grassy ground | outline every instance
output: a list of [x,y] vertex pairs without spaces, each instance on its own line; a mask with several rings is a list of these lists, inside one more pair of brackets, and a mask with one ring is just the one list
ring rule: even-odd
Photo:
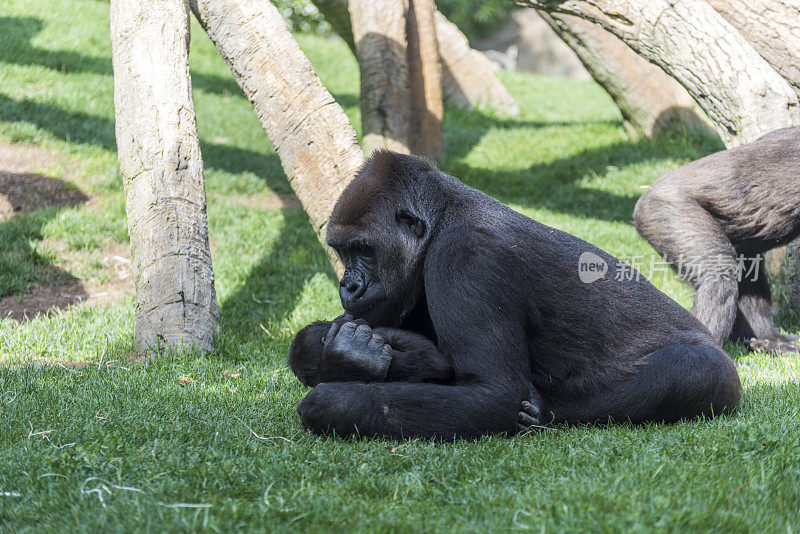
[[[293,408],[306,391],[289,373],[283,360],[293,333],[310,321],[339,314],[335,281],[303,213],[290,205],[270,210],[259,199],[292,193],[252,110],[202,32],[195,25],[191,57],[199,127],[207,173],[210,227],[222,320],[217,353],[132,365],[124,359],[132,351],[133,297],[104,306],[85,304],[22,324],[0,319],[0,530],[127,531],[339,530],[388,531],[495,530],[579,531],[664,530],[791,532],[800,528],[800,361],[797,356],[745,354],[735,346],[728,347],[738,360],[745,390],[740,413],[719,420],[632,428],[558,428],[539,435],[450,443],[321,439],[303,431]],[[0,139],[43,146],[67,164],[50,164],[40,171],[80,189],[91,201],[75,207],[56,207],[24,213],[0,225],[0,297],[23,294],[55,279],[102,280],[104,250],[127,242],[120,180],[115,161],[112,85],[106,2],[86,0],[39,2],[4,0],[0,9]],[[624,258],[653,253],[629,224],[633,206],[643,186],[665,170],[719,148],[712,139],[680,135],[656,141],[630,141],[610,100],[594,84],[511,74],[503,78],[524,109],[520,120],[446,110],[446,158],[443,168],[525,214],[583,237]],[[302,46],[355,125],[358,121],[357,67],[344,44],[301,35]],[[657,274],[652,281],[687,307],[692,294],[671,275]],[[67,360],[90,362],[90,367],[69,367]]]

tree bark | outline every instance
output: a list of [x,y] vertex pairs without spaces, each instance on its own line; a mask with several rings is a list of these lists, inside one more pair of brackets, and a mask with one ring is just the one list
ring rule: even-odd
[[[497,78],[488,59],[481,53],[470,48],[467,38],[440,12],[436,11],[434,17],[439,53],[442,65],[442,83],[444,97],[459,107],[466,109],[473,109],[483,106],[490,107],[503,115],[515,117],[519,115],[519,107],[503,85]],[[347,12],[348,0],[312,0],[324,17],[355,53],[355,46],[349,16]]]
[[772,130],[790,125],[800,124],[798,97],[786,81],[769,66],[736,30],[709,5],[701,0],[629,0],[622,2],[610,0],[515,0],[520,4],[550,12],[570,14],[595,22],[618,37],[643,57],[659,66],[684,86],[709,116],[726,145],[730,147],[749,142]]
[[694,99],[682,86],[658,67],[644,59],[619,39],[598,25],[571,15],[539,12],[542,17],[575,53],[592,76],[609,94],[620,109],[626,129],[633,134],[651,137],[679,125],[692,129],[708,128],[710,123],[696,108]]
[[361,90],[360,101],[362,125],[362,144],[364,153],[369,154],[375,150],[383,148],[403,153],[410,153],[409,140],[411,121],[411,97],[407,59],[406,18],[409,0],[350,0],[348,5],[361,77]]
[[123,178],[136,290],[135,349],[138,354],[170,348],[181,351],[194,347],[202,351],[212,352],[218,325],[218,311],[207,229],[203,168],[196,126],[188,63],[189,35],[188,5],[185,0],[112,0],[110,5],[117,143],[120,167]]
[[773,249],[766,254],[765,261],[765,269],[771,283],[773,302],[778,309],[793,309],[796,313],[800,313],[800,240],[795,240],[786,246]]
[[443,114],[441,68],[434,20],[435,6],[433,0],[410,0],[407,15],[407,36],[408,70],[411,98],[411,133],[409,140],[411,152],[436,162],[441,162],[443,158],[443,139],[442,124]]
[[442,63],[444,94],[458,106],[467,109],[487,107],[502,115],[515,117],[519,116],[520,111],[516,102],[493,72],[490,60],[482,53],[471,48],[465,35],[439,11],[434,14],[440,55]]
[[742,35],[767,62],[791,85],[796,93],[800,96],[800,4],[795,0],[751,0],[747,2],[724,0],[706,0],[723,18],[739,31]]
[[[327,222],[336,200],[365,160],[358,146],[355,133],[342,109],[323,85],[274,6],[266,0],[192,0],[191,5],[196,16],[229,66],[237,82],[253,105],[270,141],[276,149],[287,177],[320,240],[324,243]],[[341,263],[330,248],[325,247],[337,272],[342,273]]]

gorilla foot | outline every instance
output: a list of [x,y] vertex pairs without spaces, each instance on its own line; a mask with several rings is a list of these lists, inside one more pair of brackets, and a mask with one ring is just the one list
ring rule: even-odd
[[520,432],[533,431],[539,429],[545,428],[540,419],[540,407],[539,403],[535,398],[530,401],[523,401],[521,410],[518,414],[518,418],[517,427]]
[[800,336],[783,334],[779,333],[767,338],[751,338],[745,342],[751,350],[760,350],[765,352],[788,353],[800,353]]

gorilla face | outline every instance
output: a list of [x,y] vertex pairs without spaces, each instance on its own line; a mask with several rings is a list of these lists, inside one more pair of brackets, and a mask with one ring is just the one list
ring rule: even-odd
[[428,226],[422,218],[404,207],[393,210],[393,217],[385,222],[374,217],[360,228],[381,229],[369,237],[363,232],[335,222],[337,214],[350,208],[345,204],[341,204],[334,210],[328,230],[328,243],[337,253],[345,266],[345,272],[340,281],[339,293],[343,308],[355,317],[364,319],[372,325],[398,327],[420,299],[423,291],[422,272],[422,262],[424,246]]
[[374,326],[398,326],[420,300],[424,292],[422,268],[437,220],[434,215],[442,211],[439,196],[429,191],[423,191],[408,179],[434,179],[438,171],[427,161],[417,158],[397,158],[389,152],[377,152],[366,164],[348,186],[338,200],[331,215],[327,232],[327,242],[337,253],[347,269],[340,283],[340,297],[345,310],[355,316],[366,320]]

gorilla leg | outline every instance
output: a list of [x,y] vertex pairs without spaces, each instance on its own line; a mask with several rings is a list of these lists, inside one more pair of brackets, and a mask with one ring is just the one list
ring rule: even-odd
[[659,254],[675,268],[680,276],[694,287],[697,291],[693,305],[692,312],[710,331],[715,342],[721,346],[729,337],[735,323],[738,292],[736,280],[737,261],[735,248],[714,217],[699,205],[683,197],[683,193],[667,185],[660,187],[653,186],[637,203],[634,214],[637,229]]
[[737,305],[737,314],[732,339],[746,343],[752,348],[757,348],[768,351],[787,352],[800,352],[800,336],[789,335],[780,333],[773,323],[772,312],[771,289],[766,275],[763,271],[763,258],[759,255],[754,259],[745,261],[744,267],[739,285],[739,295]]
[[[671,422],[703,415],[711,416],[733,411],[739,402],[741,387],[734,361],[718,347],[707,345],[675,345],[662,348],[646,356],[634,375],[622,380],[615,385],[592,396],[580,399],[543,399],[539,420],[546,424],[551,422],[572,424],[581,423],[630,422],[634,423],[653,422]],[[523,416],[527,408],[520,415],[520,422],[524,421]]]
[[700,278],[692,284],[697,290],[693,304],[692,312],[709,330],[715,342],[721,346],[729,337],[735,323],[737,310],[736,306],[738,293],[738,288],[736,282],[728,276],[719,277],[715,275]]

